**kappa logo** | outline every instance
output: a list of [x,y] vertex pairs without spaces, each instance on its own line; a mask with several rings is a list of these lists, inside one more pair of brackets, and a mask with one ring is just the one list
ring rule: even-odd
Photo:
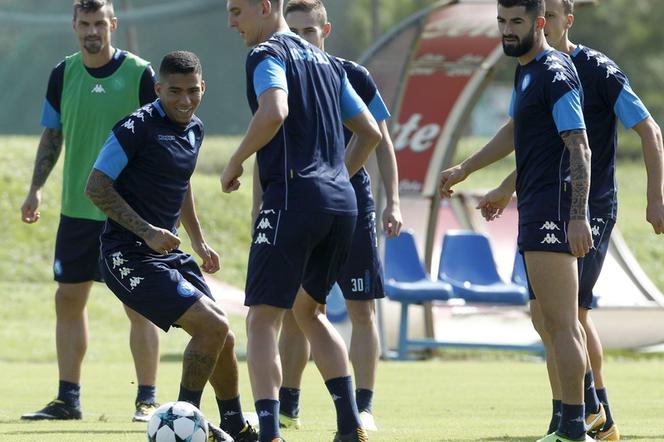
[[111,254],[113,269],[115,269],[120,266],[121,266],[127,262],[129,262],[127,260],[123,259],[123,257],[122,252],[118,252]]
[[101,84],[96,84],[91,91],[91,93],[101,94],[105,94],[106,92],[104,88]]
[[130,119],[127,119],[122,125],[122,127],[127,128],[125,129],[131,130],[132,134],[136,133],[135,132],[134,127],[135,129],[135,124],[134,120]]
[[263,230],[269,229],[271,230],[274,228],[273,227],[268,219],[269,218],[263,218],[260,222],[257,227],[258,229]]
[[332,394],[332,400],[335,402],[340,399],[342,398],[342,397],[335,394]]
[[548,233],[541,242],[541,244],[561,244],[561,242],[555,234],[551,233]]
[[143,111],[143,109],[139,109],[139,110],[131,114],[131,116],[138,118],[143,122],[145,121],[145,115]]
[[131,277],[129,281],[131,289],[132,290],[133,290],[141,283],[144,278],[142,277]]
[[540,228],[540,230],[559,231],[560,229],[556,223],[551,221],[546,221]]
[[272,416],[274,415],[270,412],[266,410],[262,410],[258,415],[260,416],[258,417],[267,417]]
[[230,417],[241,414],[237,411],[233,410],[230,410],[224,413],[224,417]]
[[260,214],[264,215],[271,214],[276,214],[275,210],[271,209],[267,209],[269,210],[262,210],[261,209]]
[[259,245],[264,244],[271,245],[271,244],[266,235],[267,234],[262,233],[258,233],[258,234],[254,243],[254,244]]
[[133,269],[125,267],[121,267],[119,271],[121,278],[123,279],[130,274],[133,270]]
[[598,236],[600,235],[600,231],[599,226],[595,225],[596,226],[593,226],[591,230],[592,230],[592,235],[594,236]]
[[554,83],[560,81],[568,81],[568,78],[566,73],[561,71],[557,71],[555,76],[551,83]]

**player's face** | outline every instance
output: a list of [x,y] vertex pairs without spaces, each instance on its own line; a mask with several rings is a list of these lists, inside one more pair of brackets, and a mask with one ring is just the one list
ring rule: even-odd
[[322,49],[324,39],[328,36],[332,26],[328,23],[322,23],[316,15],[312,12],[296,11],[291,11],[286,17],[290,30],[311,44]]
[[525,6],[512,7],[508,8],[498,4],[498,15],[497,19],[498,23],[499,31],[502,35],[502,42],[504,53],[508,56],[515,57],[519,57],[526,54],[533,48],[534,42],[536,23],[528,13],[527,15]]
[[73,21],[73,28],[78,38],[81,49],[89,54],[98,54],[111,43],[111,33],[117,29],[117,20],[113,15],[112,9],[105,5],[96,12],[90,12],[78,11]]
[[570,27],[573,19],[572,15],[566,14],[564,8],[562,0],[546,0],[546,12],[545,16],[546,20],[544,31],[547,42],[556,49],[561,49],[566,39],[565,33]]
[[228,23],[231,28],[235,28],[239,32],[245,43],[249,47],[255,46],[261,42],[260,39],[262,33],[262,29],[264,10],[264,6],[263,1],[259,1],[255,2],[251,0],[227,0]]
[[189,73],[185,74],[174,73],[163,76],[155,87],[156,92],[160,99],[165,112],[172,121],[178,124],[184,125],[188,124],[191,120],[202,99],[205,89],[205,84],[200,74]]

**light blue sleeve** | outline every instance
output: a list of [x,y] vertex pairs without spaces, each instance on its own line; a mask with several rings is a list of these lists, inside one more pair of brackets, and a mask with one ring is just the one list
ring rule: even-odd
[[288,94],[288,87],[286,75],[286,68],[282,60],[280,60],[275,57],[268,57],[259,63],[256,68],[253,75],[253,81],[255,93],[257,98],[261,96],[266,90],[273,88],[278,88],[283,90]]
[[61,129],[62,127],[60,118],[60,114],[54,109],[47,99],[45,99],[43,105],[41,117],[41,126],[51,129]]
[[577,89],[572,89],[564,95],[560,97],[553,107],[553,117],[559,133],[561,133],[572,130],[582,129],[586,128],[583,116],[582,103],[580,91]]
[[618,118],[627,129],[630,129],[650,116],[650,114],[638,96],[634,93],[629,84],[625,84],[614,106],[614,112]]
[[516,92],[517,91],[513,90],[511,98],[508,112],[508,116],[511,118],[514,118],[515,107],[516,97]]
[[370,103],[369,102],[368,108],[371,113],[376,121],[380,123],[381,122],[389,119],[391,115],[385,104],[378,90],[376,94]]
[[128,162],[128,158],[125,152],[117,138],[112,131],[101,150],[99,155],[94,165],[94,168],[102,172],[114,180],[119,176],[122,171],[126,166]]
[[340,102],[341,106],[341,113],[342,121],[345,121],[354,117],[365,111],[367,107],[350,83],[345,73],[344,74],[341,87],[341,98]]

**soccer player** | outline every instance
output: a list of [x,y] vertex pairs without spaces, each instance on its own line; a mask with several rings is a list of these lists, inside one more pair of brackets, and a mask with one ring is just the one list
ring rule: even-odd
[[[235,441],[256,441],[258,435],[243,419],[239,398],[237,361],[234,352],[234,338],[223,310],[216,304],[196,262],[191,256],[179,250],[180,240],[177,235],[176,224],[179,218],[188,233],[193,249],[203,260],[202,269],[211,274],[219,269],[219,256],[205,241],[195,210],[190,178],[194,170],[204,134],[202,121],[194,115],[205,90],[200,62],[194,53],[178,51],[167,54],[162,61],[156,86],[157,100],[139,109],[116,124],[102,149],[88,180],[86,194],[108,217],[101,239],[102,270],[107,285],[123,303],[167,332],[172,325],[183,329],[192,336],[183,355],[183,369],[178,400],[190,402],[199,408],[204,386],[209,380],[215,390],[221,418],[221,427],[233,436]],[[212,426],[212,440],[229,440],[224,432]]]
[[[375,299],[384,297],[382,271],[375,232],[375,207],[371,189],[371,180],[364,166],[351,179],[357,200],[358,217],[349,258],[340,271],[338,282],[344,295],[352,327],[350,354],[357,386],[355,392],[357,405],[364,428],[373,431],[377,429],[372,413],[372,402],[376,371],[379,355],[379,340],[375,312]],[[390,116],[373,79],[365,68],[350,61],[339,59],[345,70],[350,83],[367,106],[379,124],[383,138],[376,150],[376,154],[387,197],[387,204],[382,216],[383,227],[387,236],[397,236],[403,222],[399,208],[398,175],[394,151],[386,121]],[[309,358],[310,350],[308,342],[297,325],[291,311],[285,314],[279,344],[283,373],[283,382],[280,391],[280,424],[284,427],[300,428],[299,411],[299,399],[302,373]],[[332,28],[327,19],[326,8],[321,0],[290,0],[286,5],[285,16],[291,31],[322,50]],[[346,129],[344,134],[347,146],[353,133]],[[260,195],[254,197],[254,202],[260,201]]]
[[[609,244],[617,212],[617,191],[615,181],[617,138],[617,117],[625,127],[633,129],[641,139],[648,179],[646,218],[657,234],[664,233],[664,206],[663,187],[664,163],[661,130],[632,89],[627,78],[617,65],[603,54],[584,46],[573,43],[569,40],[569,31],[574,23],[574,2],[570,0],[546,0],[546,16],[545,35],[549,44],[555,48],[570,55],[577,69],[584,91],[584,114],[592,156],[592,169],[589,201],[591,225],[594,241],[594,248],[579,261],[579,318],[587,336],[587,347],[592,369],[585,377],[585,398],[586,412],[599,409],[598,400],[602,403],[606,417],[605,422],[598,421],[593,435],[600,440],[620,440],[620,434],[611,414],[602,370],[603,350],[598,334],[589,314],[593,301],[593,288],[599,276]],[[479,205],[488,220],[498,217],[511,198],[513,191],[513,177],[509,177],[500,187],[488,193]],[[560,389],[555,362],[548,352],[547,363],[553,396],[553,410],[549,433],[555,430],[560,416]],[[532,295],[531,309],[535,326],[548,348],[551,339],[543,326],[541,313],[538,303]],[[592,392],[593,376],[597,395]]]
[[[353,392],[346,348],[341,337],[324,315],[325,299],[347,257],[356,223],[357,203],[349,177],[360,169],[381,138],[377,123],[350,85],[342,63],[290,32],[282,11],[282,0],[228,0],[229,25],[238,30],[247,46],[253,47],[246,62],[248,102],[254,114],[246,134],[221,176],[222,189],[226,192],[238,190],[243,162],[256,152],[263,195],[261,209],[256,220],[248,267],[245,304],[249,306],[247,321],[248,339],[247,357],[253,393],[259,418],[261,442],[281,441],[279,434],[279,390],[282,380],[277,339],[284,313],[292,308],[297,324],[311,344],[314,359],[333,399],[337,414],[337,431],[333,441],[367,441],[369,436],[361,426]],[[342,120],[355,133],[357,140],[345,153]]]
[[[113,47],[111,40],[118,23],[111,0],[75,0],[73,8],[73,29],[80,45],[80,51],[68,57],[54,68],[50,76],[41,122],[44,127],[36,157],[31,187],[21,209],[23,222],[31,224],[39,220],[42,189],[65,144],[61,213],[55,248],[54,277],[58,284],[55,296],[56,324],[56,346],[59,375],[59,388],[57,398],[39,411],[22,415],[22,419],[34,420],[51,419],[81,419],[80,392],[81,365],[88,345],[88,333],[86,305],[93,281],[102,281],[99,271],[99,237],[106,217],[83,195],[87,177],[109,131],[120,118],[140,106],[154,100],[154,73],[148,62],[130,53]],[[132,310],[125,308],[131,324],[130,343],[139,386],[135,402],[134,421],[147,421],[156,407],[155,387],[159,358],[159,338],[157,328]]]
[[577,310],[578,279],[576,258],[584,256],[592,246],[592,237],[587,217],[591,154],[586,136],[581,101],[581,84],[572,62],[568,56],[549,47],[544,36],[545,8],[543,0],[498,0],[498,25],[502,36],[504,53],[518,59],[509,120],[486,146],[458,165],[444,171],[441,176],[440,191],[443,197],[451,197],[453,185],[462,181],[471,173],[494,162],[515,150],[517,167],[515,182],[518,197],[519,225],[518,245],[525,258],[531,284],[537,296],[545,327],[551,338],[550,350],[556,362],[562,395],[562,414],[558,429],[539,441],[593,440],[585,434],[585,416],[583,381],[587,371],[585,341]]

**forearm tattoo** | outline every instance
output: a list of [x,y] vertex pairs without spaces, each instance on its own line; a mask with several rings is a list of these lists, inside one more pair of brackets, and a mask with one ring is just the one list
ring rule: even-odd
[[587,208],[590,185],[591,153],[585,130],[573,130],[563,133],[561,136],[570,153],[570,171],[572,191],[571,195],[570,220],[585,220],[587,217]]
[[121,197],[113,187],[113,179],[95,169],[93,169],[87,182],[86,194],[95,205],[101,210],[111,219],[138,236],[149,241],[152,232],[151,226],[131,208],[127,202]]
[[41,137],[36,156],[31,185],[36,188],[41,188],[45,183],[50,173],[57,162],[63,147],[63,134],[61,129],[55,129],[45,128]]
[[202,390],[205,385],[211,376],[217,362],[217,357],[207,354],[203,354],[195,350],[187,348],[183,355],[183,368],[181,384],[186,388],[195,391]]

